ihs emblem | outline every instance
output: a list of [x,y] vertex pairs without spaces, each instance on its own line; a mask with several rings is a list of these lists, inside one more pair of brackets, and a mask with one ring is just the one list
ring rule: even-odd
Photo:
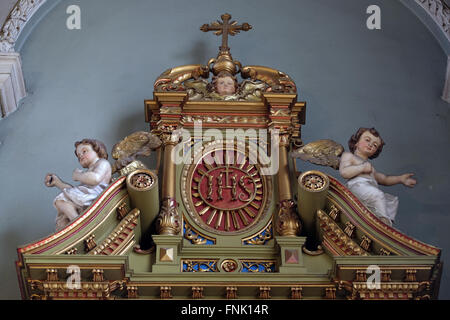
[[265,177],[261,175],[257,165],[250,163],[249,159],[245,154],[234,149],[221,149],[212,151],[201,158],[190,175],[190,191],[194,214],[205,224],[210,228],[224,232],[232,232],[244,230],[258,220],[265,205]]

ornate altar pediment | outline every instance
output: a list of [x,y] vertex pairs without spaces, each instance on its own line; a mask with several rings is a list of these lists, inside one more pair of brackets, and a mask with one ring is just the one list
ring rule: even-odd
[[[418,299],[437,298],[442,267],[439,249],[416,240],[385,224],[360,203],[348,189],[333,178],[319,171],[297,172],[296,165],[289,152],[301,145],[301,126],[305,123],[306,103],[297,101],[298,93],[295,83],[287,74],[272,68],[242,64],[231,57],[227,36],[252,29],[249,24],[236,24],[227,13],[221,20],[201,27],[202,31],[214,31],[223,38],[217,57],[204,64],[179,66],[166,70],[155,80],[153,98],[145,101],[145,121],[149,123],[151,133],[136,133],[116,145],[116,178],[93,204],[65,229],[33,243],[18,248],[17,268],[23,299],[116,299],[121,298],[168,299],[235,298],[332,299]],[[161,140],[157,169],[149,170],[135,159],[136,155],[148,155],[150,151],[134,150],[152,140],[155,135]],[[225,94],[216,93],[210,76],[219,77],[224,74],[238,82],[233,93]],[[371,289],[367,280],[374,265],[379,266],[380,286]],[[72,285],[77,278],[80,286]],[[122,159],[119,150],[127,154]]]

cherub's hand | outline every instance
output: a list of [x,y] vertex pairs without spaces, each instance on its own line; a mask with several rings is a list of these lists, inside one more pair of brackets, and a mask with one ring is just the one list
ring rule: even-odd
[[363,168],[361,173],[367,174],[371,174],[373,170],[373,166],[369,162],[365,162],[363,165]]
[[415,179],[411,178],[414,174],[412,173],[409,173],[401,175],[401,182],[406,186],[411,188],[415,186],[417,182]]
[[54,174],[50,173],[45,176],[44,184],[48,187],[52,187],[56,186],[59,181],[60,181],[59,177]]
[[80,181],[80,178],[83,173],[84,172],[80,169],[77,168],[73,171],[72,178],[75,181]]

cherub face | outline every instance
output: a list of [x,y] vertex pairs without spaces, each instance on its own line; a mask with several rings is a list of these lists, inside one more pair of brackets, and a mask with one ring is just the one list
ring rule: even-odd
[[360,137],[358,141],[355,146],[356,147],[355,152],[356,154],[365,157],[363,158],[368,158],[372,156],[378,149],[381,144],[381,140],[380,138],[375,136],[368,131],[365,131]]
[[217,78],[216,86],[216,90],[218,94],[223,95],[231,95],[235,93],[235,83],[233,79],[229,76],[225,76],[218,79]]
[[96,152],[95,152],[90,144],[79,144],[76,149],[76,153],[79,161],[81,165],[83,168],[87,168],[98,160],[98,156]]

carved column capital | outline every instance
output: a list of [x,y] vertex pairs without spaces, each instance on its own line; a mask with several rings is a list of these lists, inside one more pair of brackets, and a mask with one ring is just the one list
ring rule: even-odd
[[295,205],[292,200],[288,199],[289,200],[284,200],[280,202],[280,208],[278,213],[278,217],[275,226],[277,231],[279,235],[284,236],[297,236],[301,231],[301,224],[298,216],[295,209]]
[[176,201],[171,198],[167,198],[162,201],[162,205],[161,210],[156,222],[157,233],[160,235],[178,235],[181,230],[181,224],[180,217],[177,211],[176,206]]
[[279,138],[279,146],[282,147],[288,148],[290,143],[290,134],[287,132],[282,132],[284,133],[280,133]]
[[178,130],[176,126],[165,127],[164,129],[160,134],[160,138],[162,142],[164,147],[170,145],[174,146],[177,145],[180,139],[181,135],[181,130]]

